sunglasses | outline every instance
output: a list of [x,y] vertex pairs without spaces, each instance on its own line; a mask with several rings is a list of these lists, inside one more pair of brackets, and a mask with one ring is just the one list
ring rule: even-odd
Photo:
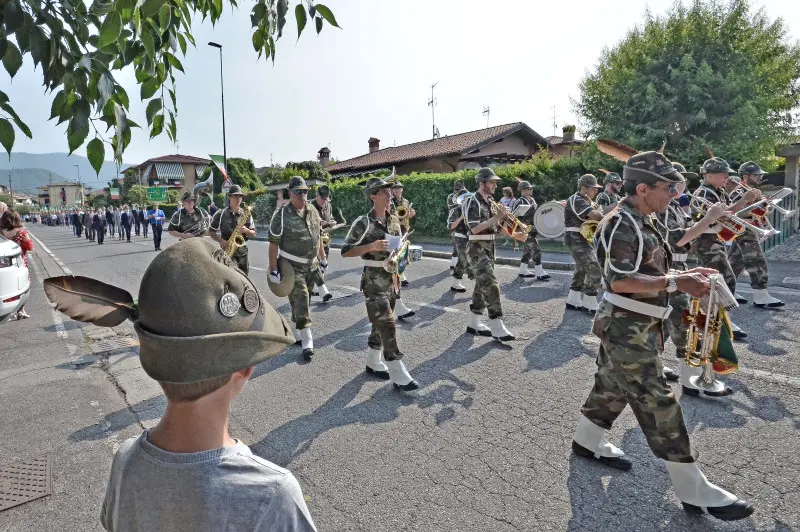
[[291,193],[298,196],[305,195],[307,195],[308,191],[306,190],[292,190]]
[[674,183],[664,186],[659,184],[655,185],[660,188],[665,188],[670,195],[675,195],[679,194],[683,191],[685,187],[685,183]]

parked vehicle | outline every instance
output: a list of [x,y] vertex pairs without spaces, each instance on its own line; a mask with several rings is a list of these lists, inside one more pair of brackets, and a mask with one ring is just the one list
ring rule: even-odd
[[15,243],[0,236],[0,323],[6,322],[28,299],[31,286],[29,273],[21,254],[21,248]]

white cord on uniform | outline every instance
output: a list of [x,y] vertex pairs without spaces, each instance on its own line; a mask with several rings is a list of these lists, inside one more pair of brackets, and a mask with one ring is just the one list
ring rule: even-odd
[[[604,218],[598,229],[601,244],[603,245],[605,252],[605,261],[604,268],[606,275],[609,268],[615,272],[623,274],[629,274],[638,272],[643,256],[643,238],[642,233],[635,220],[630,213],[619,209],[614,215]],[[616,268],[611,264],[610,251],[610,245],[612,244],[614,235],[622,220],[621,214],[626,214],[631,221],[636,232],[638,243],[637,256],[636,261],[632,270],[627,271]],[[607,243],[605,237],[605,230],[611,218],[617,218],[616,223],[612,229]]]

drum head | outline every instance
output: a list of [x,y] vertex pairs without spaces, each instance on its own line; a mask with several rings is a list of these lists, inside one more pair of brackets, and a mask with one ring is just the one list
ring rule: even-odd
[[423,250],[422,246],[416,245],[409,245],[409,257],[411,261],[418,261],[422,260],[423,254]]
[[562,237],[565,231],[564,214],[565,209],[561,202],[557,201],[549,201],[539,206],[534,215],[533,224],[537,234],[544,238],[556,239]]

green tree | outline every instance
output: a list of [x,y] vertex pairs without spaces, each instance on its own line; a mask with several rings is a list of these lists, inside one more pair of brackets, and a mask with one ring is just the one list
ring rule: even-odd
[[146,187],[136,184],[131,186],[123,196],[124,202],[130,205],[136,204],[140,206],[146,204],[147,200],[147,194]]
[[[79,0],[53,2],[41,0],[3,0],[0,4],[0,57],[7,72],[13,78],[22,66],[24,57],[30,55],[35,68],[40,66],[44,87],[55,94],[51,107],[51,118],[67,124],[67,142],[70,153],[85,143],[91,131],[94,135],[86,147],[89,160],[98,174],[105,157],[106,144],[110,145],[116,160],[121,163],[123,151],[130,141],[132,128],[139,126],[127,117],[129,98],[123,87],[118,84],[113,73],[128,67],[133,67],[142,102],[147,100],[146,111],[147,125],[152,139],[165,131],[171,140],[175,141],[177,104],[174,71],[184,71],[178,55],[185,56],[188,43],[195,47],[195,40],[191,33],[192,17],[199,15],[215,24],[222,16],[226,3],[238,8],[238,0],[96,0],[90,3]],[[290,0],[257,0],[251,10],[252,43],[256,52],[274,61],[277,40],[282,36],[290,6]],[[10,155],[18,130],[31,139],[32,132],[15,110],[6,94],[0,90],[0,143]],[[294,14],[299,38],[309,18],[314,19],[316,32],[320,33],[325,23],[339,27],[330,9],[311,0],[295,0]],[[113,136],[106,138],[101,130],[104,123],[107,131],[113,127]]]
[[[227,159],[228,174],[234,184],[240,185],[244,191],[261,189],[261,181],[258,176],[254,163],[249,159],[231,157]],[[207,180],[210,172],[214,172],[214,191],[221,191],[222,184],[224,179],[221,172],[213,165],[209,166],[198,180],[203,181]]]
[[666,140],[666,155],[687,165],[699,163],[706,157],[704,142],[718,156],[742,161],[750,159],[764,161],[774,150],[777,141],[792,130],[791,112],[800,104],[800,46],[789,40],[787,27],[782,19],[770,20],[763,9],[753,12],[747,0],[735,0],[725,3],[715,0],[696,0],[686,8],[679,1],[663,16],[654,16],[647,11],[643,25],[631,31],[618,45],[602,52],[598,66],[582,80],[579,97],[573,104],[587,127],[587,134],[617,140],[641,150],[658,148]]

